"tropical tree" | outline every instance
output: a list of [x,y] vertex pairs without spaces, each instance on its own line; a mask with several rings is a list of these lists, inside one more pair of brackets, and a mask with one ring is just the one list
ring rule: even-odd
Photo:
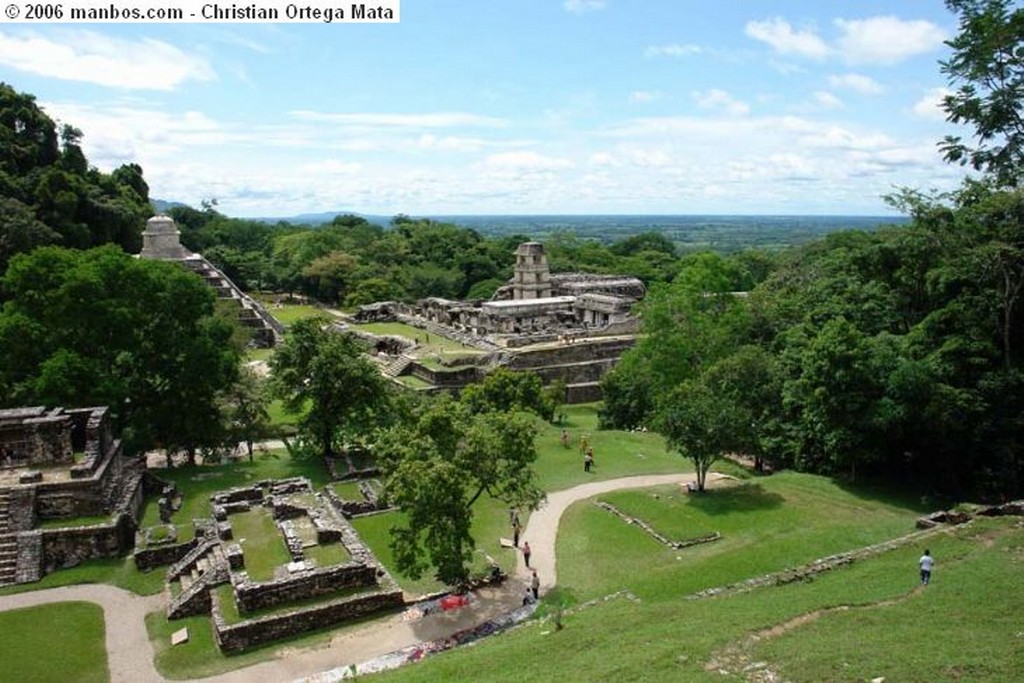
[[532,372],[519,372],[503,367],[499,367],[480,382],[469,385],[462,392],[459,401],[473,413],[489,411],[531,411],[549,422],[553,420],[557,404],[552,395],[545,390],[540,376]]
[[1001,186],[1019,186],[1024,165],[1024,119],[1021,115],[1021,105],[1024,100],[1024,9],[1010,0],[946,0],[947,7],[958,14],[960,22],[958,35],[947,43],[953,50],[952,56],[941,63],[941,70],[957,90],[944,98],[943,105],[949,121],[974,126],[973,143],[965,142],[961,136],[947,136],[939,145],[947,161],[970,166],[987,174]]
[[235,446],[241,442],[245,443],[250,461],[252,461],[254,442],[259,438],[267,435],[271,428],[269,409],[270,398],[267,381],[252,368],[246,366],[241,369],[237,381],[232,384],[222,397],[222,408],[226,421],[225,430],[228,444]]
[[710,386],[697,380],[689,380],[679,385],[666,396],[656,415],[654,428],[665,437],[668,445],[693,462],[697,478],[697,491],[705,491],[707,473],[713,464],[727,453],[739,449],[748,439],[749,424],[747,417],[735,402],[717,392]]
[[0,401],[9,406],[32,404],[79,406],[108,405],[120,415],[129,451],[157,446],[190,449],[220,442],[217,394],[235,380],[241,350],[231,342],[237,322],[215,312],[213,292],[198,277],[175,264],[131,258],[117,247],[108,246],[82,251],[47,246],[13,258],[0,284],[5,300],[0,316]]
[[386,385],[378,370],[363,356],[361,348],[352,336],[333,331],[325,318],[315,317],[293,323],[284,342],[276,352],[270,362],[276,393],[282,399],[286,410],[294,415],[303,415],[299,424],[300,433],[317,446],[325,457],[333,456],[346,439],[368,432],[375,424],[376,413],[387,403]]
[[391,545],[399,570],[416,579],[432,566],[439,581],[452,585],[464,582],[469,576],[475,542],[470,533],[474,505],[484,494],[506,506],[533,509],[543,500],[532,466],[538,455],[534,443],[536,431],[531,419],[523,415],[500,412],[471,412],[466,406],[444,397],[425,406],[411,423],[389,429],[379,439],[374,449],[384,472],[388,495],[403,511],[406,523],[392,529]]

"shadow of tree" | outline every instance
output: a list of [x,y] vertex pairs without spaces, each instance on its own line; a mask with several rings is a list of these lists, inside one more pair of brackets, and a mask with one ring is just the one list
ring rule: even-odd
[[739,485],[716,489],[711,489],[701,493],[694,493],[689,495],[689,504],[709,515],[726,514],[740,512],[750,512],[780,507],[785,499],[782,495],[767,490],[759,483],[744,483]]

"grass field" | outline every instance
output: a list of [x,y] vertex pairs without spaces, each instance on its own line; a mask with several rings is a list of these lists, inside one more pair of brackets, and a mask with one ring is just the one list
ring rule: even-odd
[[277,320],[287,327],[295,322],[306,318],[330,315],[325,311],[319,307],[303,304],[276,304],[267,306],[267,311]]
[[[1024,607],[1024,593],[1017,588],[1024,563],[1024,528],[1013,520],[1001,520],[940,534],[928,541],[938,559],[932,585],[922,590],[917,587],[916,559],[922,548],[908,546],[802,582],[702,600],[686,600],[682,588],[673,599],[645,600],[614,599],[565,615],[561,632],[549,622],[538,622],[469,648],[463,648],[378,677],[380,681],[488,680],[497,683],[525,681],[747,681],[743,670],[771,669],[779,674],[778,679],[811,683],[821,681],[867,681],[884,676],[887,681],[1018,681],[1024,656],[1019,615]],[[638,586],[646,581],[639,571],[632,582]]]
[[63,683],[67,681],[86,683],[102,683],[110,680],[104,643],[105,631],[102,607],[86,602],[65,602],[0,612],[0,679],[7,681],[30,681],[34,683]]
[[242,547],[246,571],[253,581],[267,581],[274,578],[275,569],[289,563],[291,558],[281,532],[275,524],[269,509],[259,507],[247,512],[237,513],[228,517],[232,527],[233,536]]
[[918,511],[899,504],[863,498],[841,488],[826,478],[785,472],[773,476],[741,481],[701,494],[687,494],[677,486],[607,494],[600,497],[630,515],[641,518],[669,538],[682,540],[718,531],[722,540],[676,551],[660,544],[636,526],[631,526],[590,502],[578,503],[565,512],[558,541],[559,581],[583,600],[627,588],[645,600],[660,600],[804,564],[820,557],[877,543],[912,531]]

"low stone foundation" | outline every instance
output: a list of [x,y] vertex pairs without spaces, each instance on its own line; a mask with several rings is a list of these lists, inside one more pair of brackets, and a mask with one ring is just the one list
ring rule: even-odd
[[346,564],[308,570],[280,579],[259,583],[249,582],[245,574],[234,574],[233,582],[239,577],[246,577],[234,584],[235,601],[241,614],[276,606],[290,602],[329,594],[336,591],[359,587],[374,587],[377,583],[376,568],[360,563],[348,563]]
[[236,652],[279,639],[330,627],[371,614],[400,609],[404,604],[401,590],[392,584],[375,592],[275,615],[248,620],[235,624],[228,625],[223,618],[217,594],[211,591],[211,610],[214,627],[214,637],[223,652]]

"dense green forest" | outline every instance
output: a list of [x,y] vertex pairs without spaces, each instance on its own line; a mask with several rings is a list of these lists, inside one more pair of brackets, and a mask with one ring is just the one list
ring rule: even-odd
[[[970,138],[950,136],[938,144],[948,162],[969,165],[980,174],[949,194],[929,195],[910,188],[896,191],[889,201],[912,218],[909,223],[871,231],[850,230],[787,249],[679,253],[675,241],[653,230],[606,242],[557,231],[545,244],[552,270],[636,274],[650,287],[639,310],[645,335],[605,381],[604,424],[617,427],[649,426],[662,432],[684,454],[708,465],[727,451],[745,452],[770,465],[854,477],[869,475],[952,495],[998,497],[1023,491],[1024,361],[1024,195],[1021,188],[1024,12],[1003,0],[947,0],[962,22],[950,59],[939,66],[953,88],[944,105],[950,120],[972,128]],[[150,205],[141,167],[126,164],[107,175],[89,166],[80,146],[81,130],[57,125],[28,96],[0,83],[0,268],[6,269],[2,285],[0,388],[4,405],[74,400],[73,387],[83,387],[89,400],[127,401],[147,371],[144,351],[154,340],[144,335],[108,354],[90,351],[109,348],[96,330],[152,329],[136,299],[179,286],[167,272],[140,272],[138,291],[118,291],[116,268],[133,269],[108,250],[85,260],[59,252],[110,244],[135,253]],[[231,218],[219,213],[212,199],[198,208],[172,207],[186,247],[201,252],[245,288],[297,293],[334,305],[351,306],[386,299],[487,298],[510,276],[515,245],[531,236],[488,237],[462,226],[398,215],[385,227],[348,214],[318,228]],[[195,294],[195,329],[209,330],[203,344],[232,337],[215,323],[210,302]],[[161,357],[163,384],[151,382],[154,405],[175,401],[174,364]],[[215,353],[182,347],[178,361],[192,353],[219,368]],[[191,400],[211,406],[212,386]],[[87,323],[92,334],[70,334]],[[152,315],[172,315],[155,305]]]

